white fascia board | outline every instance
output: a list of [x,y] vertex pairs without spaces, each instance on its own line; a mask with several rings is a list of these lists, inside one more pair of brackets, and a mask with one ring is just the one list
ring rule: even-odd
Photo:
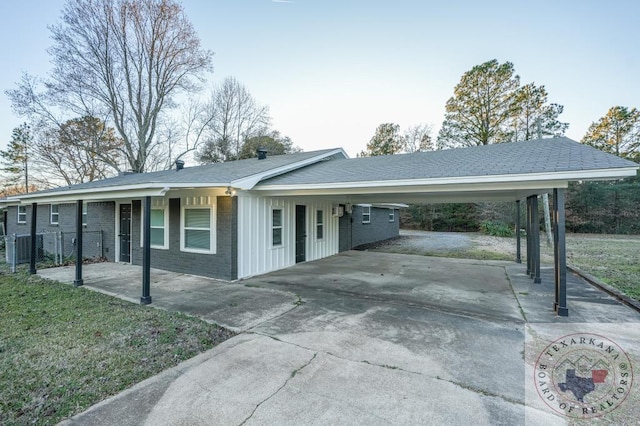
[[378,194],[426,194],[478,192],[496,192],[524,190],[533,191],[537,193],[547,192],[548,188],[568,188],[568,181],[564,181],[558,180],[559,181],[483,183],[474,183],[427,185],[386,186],[370,187],[317,188],[294,189],[278,190],[279,189],[254,191],[252,192],[265,196],[330,196],[343,196]]
[[503,184],[529,182],[574,181],[587,180],[607,180],[635,176],[638,167],[561,172],[531,173],[500,175],[472,176],[419,179],[410,179],[328,183],[283,185],[262,185],[254,189],[260,191],[281,191],[327,189],[359,189],[391,187],[424,187],[458,185],[497,184]]
[[263,180],[283,174],[318,162],[337,154],[342,154],[345,158],[349,158],[345,151],[341,148],[338,148],[302,161],[300,161],[283,166],[260,173],[249,176],[232,181],[230,185],[231,187],[245,190],[253,189],[256,184]]
[[184,183],[176,184],[154,183],[114,186],[112,187],[63,190],[49,193],[42,193],[26,194],[15,198],[16,204],[45,203],[72,202],[81,199],[86,201],[140,198],[145,196],[160,197],[170,190],[179,189],[206,188],[226,188],[229,183],[200,183]]
[[162,196],[166,193],[165,189],[143,189],[139,190],[111,191],[78,192],[71,194],[64,192],[58,192],[54,194],[48,194],[48,196],[34,197],[26,199],[21,199],[21,204],[42,203],[40,204],[61,203],[72,203],[78,200],[89,201],[107,201],[121,199],[129,199],[140,198],[148,196],[157,197]]

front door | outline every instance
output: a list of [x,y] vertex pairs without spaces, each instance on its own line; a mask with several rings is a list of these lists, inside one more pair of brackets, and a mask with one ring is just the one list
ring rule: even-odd
[[120,231],[119,235],[120,239],[120,261],[130,263],[131,259],[131,208],[132,208],[131,204],[120,204]]
[[296,223],[295,227],[296,235],[296,263],[302,262],[306,261],[306,206],[302,205],[296,205]]

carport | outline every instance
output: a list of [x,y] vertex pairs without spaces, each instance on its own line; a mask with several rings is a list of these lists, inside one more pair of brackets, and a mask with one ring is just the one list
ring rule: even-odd
[[[540,283],[540,242],[538,212],[538,196],[547,193],[553,195],[552,217],[553,221],[555,298],[552,306],[557,315],[568,316],[565,237],[565,197],[569,181],[614,180],[636,175],[638,164],[598,150],[563,137],[457,149],[388,156],[357,158],[327,158],[312,164],[304,164],[294,170],[276,171],[250,177],[259,183],[249,189],[229,186],[223,193],[230,197],[243,190],[252,195],[271,197],[314,197],[345,205],[365,203],[449,203],[491,201],[513,202],[518,205],[516,223],[518,229],[522,228],[521,204],[527,205],[523,224],[526,231],[526,272],[534,283]],[[76,220],[78,240],[76,258],[82,258],[82,204],[89,200],[132,198],[142,199],[145,213],[143,227],[142,291],[141,304],[151,303],[150,285],[151,254],[149,245],[151,196],[161,196],[176,185],[144,182],[126,188],[68,191],[50,194],[46,193],[24,196],[21,202],[32,206],[31,241],[35,241],[38,202],[77,202]],[[78,262],[74,284],[83,285],[82,264]],[[31,273],[35,273],[35,245],[32,244]],[[520,236],[517,232],[517,251],[516,262],[520,262]],[[208,182],[197,182],[202,186],[216,186]]]
[[[564,137],[421,153],[339,160],[321,163],[263,181],[253,189],[270,196],[326,196],[344,204],[371,203],[452,203],[490,201],[513,202],[517,205],[516,229],[521,229],[521,203],[527,205],[524,223],[526,231],[526,273],[534,283],[540,283],[540,232],[538,212],[538,197],[544,194],[552,194],[551,214],[553,227],[555,296],[552,307],[558,316],[568,316],[565,229],[565,196],[569,182],[592,180],[613,180],[636,175],[638,164],[603,152]],[[517,251],[516,262],[520,263],[521,255],[520,233],[516,232]]]

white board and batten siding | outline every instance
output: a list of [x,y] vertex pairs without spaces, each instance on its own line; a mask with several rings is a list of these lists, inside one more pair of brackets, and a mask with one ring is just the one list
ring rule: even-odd
[[[295,231],[296,227],[296,205],[306,205],[306,261],[321,259],[338,253],[339,245],[339,218],[332,216],[332,205],[331,201],[299,198],[278,198],[241,195],[238,199],[238,278],[244,278],[292,266],[296,263]],[[274,246],[272,242],[272,209],[282,209],[282,245]],[[316,233],[316,211],[321,209],[324,213],[324,235],[322,239],[318,239]]]

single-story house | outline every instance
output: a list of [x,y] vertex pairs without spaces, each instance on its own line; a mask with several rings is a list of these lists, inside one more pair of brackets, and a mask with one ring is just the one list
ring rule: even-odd
[[36,233],[49,236],[42,241],[44,253],[67,256],[75,254],[77,213],[76,198],[83,198],[82,211],[83,257],[102,257],[110,261],[142,263],[143,192],[151,196],[150,229],[151,266],[171,271],[191,273],[228,280],[233,280],[267,272],[292,265],[298,262],[322,258],[360,245],[390,238],[399,235],[399,204],[353,204],[328,197],[303,196],[294,198],[266,197],[250,191],[259,181],[322,161],[347,157],[342,149],[320,151],[251,159],[185,168],[181,164],[172,170],[140,174],[131,173],[108,179],[24,195],[8,202],[7,226],[10,233],[29,235],[32,221],[32,203],[17,203],[18,199],[38,200],[36,219]]
[[[30,229],[32,237],[45,226],[76,221],[76,250],[83,251],[82,236],[100,223],[102,254],[109,259],[143,265],[143,303],[148,303],[149,267],[153,267],[233,280],[284,268],[301,261],[324,258],[363,243],[398,235],[397,203],[430,203],[527,200],[527,273],[539,281],[539,230],[536,204],[538,195],[553,192],[554,200],[556,291],[556,312],[566,316],[564,229],[564,195],[569,181],[619,179],[636,174],[639,165],[562,137],[521,142],[408,154],[350,159],[341,148],[268,157],[261,151],[257,158],[217,164],[184,168],[179,164],[176,169],[152,173],[126,174],[117,177],[8,198],[4,203],[8,207],[7,232],[24,233]],[[81,266],[77,266],[77,283],[82,284]]]

